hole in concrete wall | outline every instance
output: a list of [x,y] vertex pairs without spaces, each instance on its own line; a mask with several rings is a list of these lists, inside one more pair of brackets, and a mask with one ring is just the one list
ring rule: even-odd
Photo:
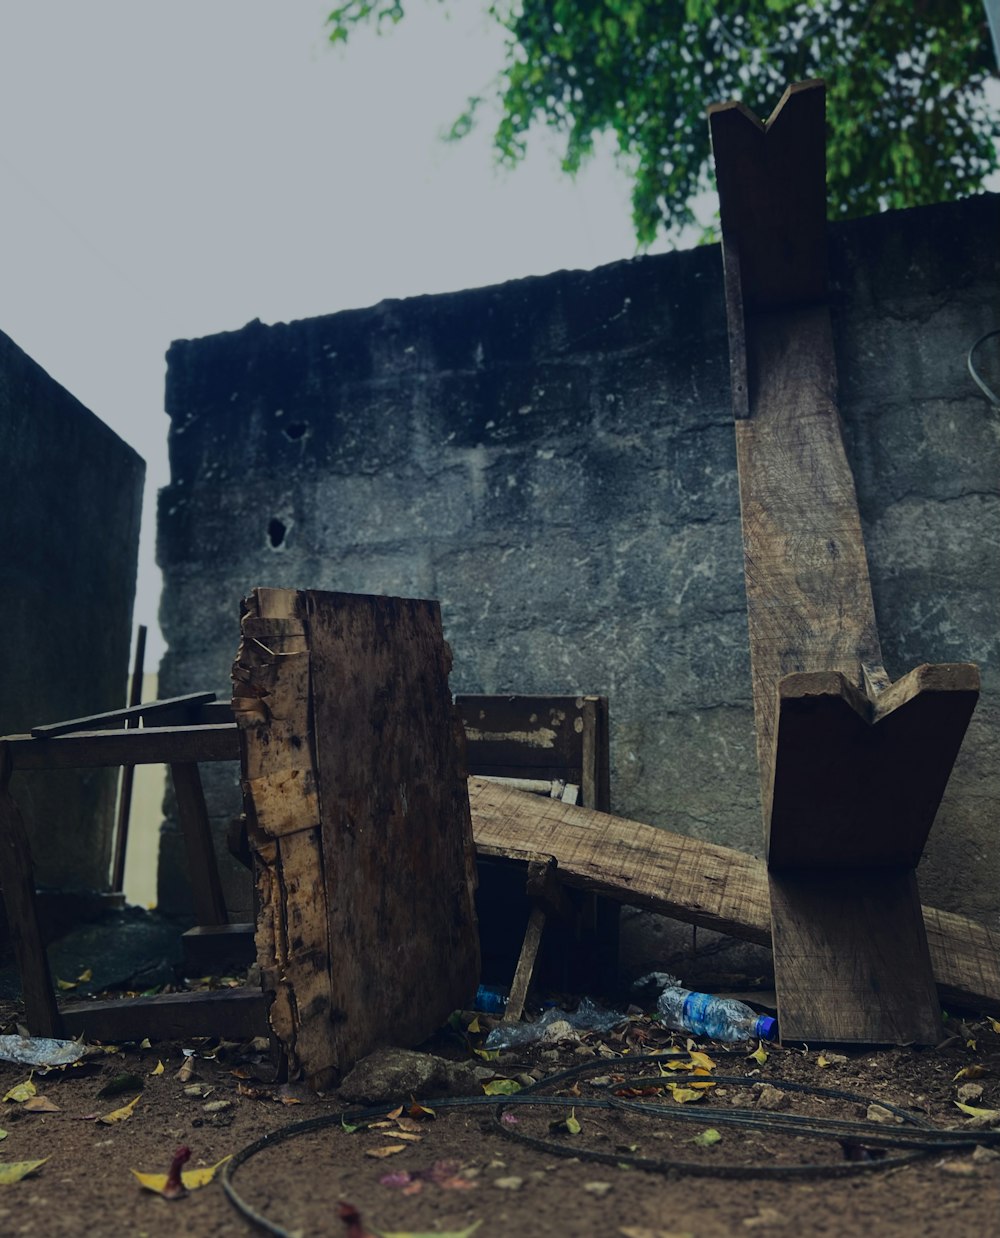
[[287,527],[285,523],[276,517],[270,520],[268,526],[268,535],[270,546],[274,549],[278,549],[283,545],[287,531]]
[[304,437],[308,430],[308,423],[300,422],[288,424],[283,430],[283,434],[291,441],[295,441]]

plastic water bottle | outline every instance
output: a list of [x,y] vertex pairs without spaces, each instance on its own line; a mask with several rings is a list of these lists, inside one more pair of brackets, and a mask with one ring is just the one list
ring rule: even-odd
[[473,1001],[473,1009],[480,1012],[495,1014],[503,1014],[505,1010],[508,996],[507,991],[495,986],[480,985]]
[[657,1000],[657,1008],[665,1026],[725,1042],[736,1042],[753,1039],[773,1040],[776,1036],[776,1019],[760,1015],[739,1000],[722,998],[689,990],[674,984],[663,989]]

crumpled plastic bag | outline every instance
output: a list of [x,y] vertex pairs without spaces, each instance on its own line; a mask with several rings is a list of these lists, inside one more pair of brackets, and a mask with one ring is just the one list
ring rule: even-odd
[[44,1069],[68,1065],[94,1051],[90,1047],[73,1040],[64,1040],[40,1037],[25,1037],[18,1035],[1,1035],[0,1040],[0,1059],[16,1063]]
[[583,1031],[606,1032],[627,1018],[623,1012],[602,1009],[588,997],[583,997],[575,1011],[569,1012],[556,1007],[547,1008],[538,1019],[530,1023],[502,1024],[492,1029],[485,1042],[485,1049],[490,1050],[501,1050],[535,1044],[545,1039],[546,1030],[555,1022],[565,1022],[572,1029]]

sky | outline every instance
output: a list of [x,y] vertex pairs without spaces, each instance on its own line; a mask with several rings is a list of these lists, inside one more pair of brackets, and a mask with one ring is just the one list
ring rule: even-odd
[[140,453],[148,464],[135,621],[150,627],[146,669],[156,666],[164,647],[155,621],[161,582],[154,562],[156,493],[168,480],[163,357],[171,341],[236,329],[256,317],[268,324],[372,305],[383,299],[454,290],[567,268],[588,268],[635,255],[626,177],[606,147],[574,181],[559,172],[557,139],[540,132],[523,166],[509,172],[495,166],[488,115],[472,137],[449,145],[440,136],[471,94],[483,92],[503,62],[502,33],[478,2],[411,0],[406,20],[384,37],[360,30],[346,49],[329,45],[324,24],[334,0],[49,0],[3,0],[0,4],[0,329]]

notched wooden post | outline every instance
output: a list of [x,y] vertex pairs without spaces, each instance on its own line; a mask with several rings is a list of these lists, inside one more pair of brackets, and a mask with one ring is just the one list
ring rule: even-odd
[[819,1042],[935,1042],[940,1022],[914,872],[979,693],[978,669],[970,664],[920,667],[892,685],[883,667],[856,493],[841,434],[826,268],[824,83],[815,81],[792,85],[765,124],[736,102],[709,108],[720,200],[754,699],[781,1035],[786,1039]]
[[378,1043],[416,1044],[442,1024],[453,1009],[471,1000],[478,978],[478,936],[474,910],[475,862],[460,727],[447,685],[450,658],[436,603],[344,594],[258,589],[245,604],[240,649],[234,669],[234,710],[240,730],[249,839],[257,861],[259,900],[256,939],[264,989],[273,995],[270,1025],[288,1053],[290,1070],[323,1087]]

